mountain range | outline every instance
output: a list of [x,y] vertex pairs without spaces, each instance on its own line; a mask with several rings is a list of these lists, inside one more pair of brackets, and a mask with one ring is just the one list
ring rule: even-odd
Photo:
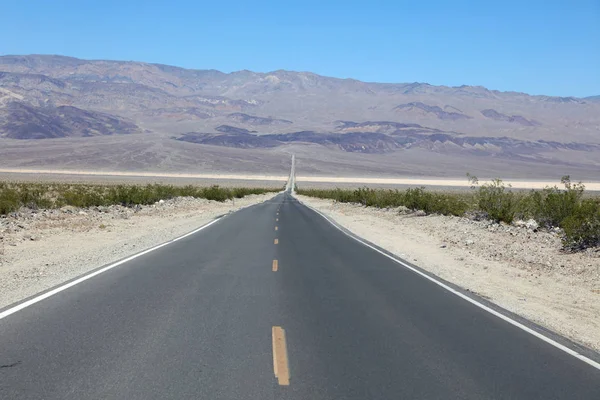
[[[39,142],[69,143],[73,147],[112,141],[111,136],[127,136],[123,143],[144,141],[159,147],[184,148],[186,152],[213,154],[213,147],[222,148],[219,157],[233,155],[238,165],[245,154],[266,159],[294,152],[328,155],[343,152],[348,173],[373,172],[373,168],[361,169],[364,160],[414,159],[414,154],[427,154],[427,162],[433,165],[432,174],[443,175],[449,170],[435,160],[444,160],[458,169],[462,161],[472,167],[489,162],[490,157],[524,166],[533,165],[553,171],[560,168],[561,174],[571,170],[583,176],[600,175],[600,95],[586,98],[542,96],[492,90],[479,86],[436,86],[425,83],[377,83],[327,77],[308,72],[276,71],[265,73],[242,71],[227,73],[214,70],[192,70],[166,65],[124,61],[86,60],[54,55],[0,56],[0,155],[4,166],[24,166],[17,156],[26,142],[30,149],[40,149],[39,165],[65,166],[65,157],[47,153]],[[155,156],[131,165],[133,169],[187,168],[185,162],[176,166],[157,150]],[[111,170],[111,163],[99,161],[97,154],[90,162]],[[316,155],[313,173],[326,174],[327,166],[319,167]],[[189,168],[210,169],[210,161],[199,166],[191,162]],[[399,163],[394,162],[388,171],[399,174]],[[362,161],[353,163],[352,154]]]

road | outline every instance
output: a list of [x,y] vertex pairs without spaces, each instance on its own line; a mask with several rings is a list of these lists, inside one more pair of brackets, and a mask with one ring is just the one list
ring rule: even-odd
[[600,371],[576,358],[472,304],[344,234],[317,214],[284,192],[272,200],[226,216],[205,229],[111,269],[0,319],[0,399],[358,399],[600,399]]

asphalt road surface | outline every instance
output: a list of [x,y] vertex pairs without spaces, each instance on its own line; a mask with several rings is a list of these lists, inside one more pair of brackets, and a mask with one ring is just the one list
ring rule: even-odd
[[205,229],[82,282],[0,320],[0,399],[300,399],[304,400],[331,399],[600,399],[600,371],[530,334],[477,307],[343,234],[319,215],[297,202],[288,193],[225,217]]

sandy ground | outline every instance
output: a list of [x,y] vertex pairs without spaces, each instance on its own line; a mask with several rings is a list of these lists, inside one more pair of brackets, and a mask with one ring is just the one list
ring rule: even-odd
[[203,178],[179,177],[141,176],[90,175],[62,173],[58,174],[48,173],[39,174],[35,173],[28,173],[0,172],[0,182],[21,182],[44,183],[98,184],[101,185],[134,185],[157,184],[180,186],[190,185],[207,187],[215,185],[232,188],[238,187],[283,188],[288,178],[278,180],[264,180],[255,179],[251,180],[245,179]]
[[184,178],[217,180],[270,181],[287,182],[288,176],[260,175],[232,174],[204,174],[174,173],[143,172],[95,171],[66,170],[40,169],[5,169],[0,169],[0,173],[5,174],[27,174],[36,176],[38,179],[40,174],[82,176],[120,177],[135,177],[158,178]]
[[116,261],[189,232],[211,221],[216,217],[249,205],[265,201],[276,194],[252,195],[235,201],[235,205],[230,201],[222,203],[200,199],[178,198],[153,205],[135,208],[127,208],[119,206],[99,207],[84,210],[66,206],[58,210],[44,210],[36,211],[23,209],[18,213],[0,218],[0,307],[6,306],[96,268]]
[[[64,177],[68,181],[112,181],[121,182],[131,179],[136,181],[157,182],[178,180],[185,184],[202,182],[206,184],[220,184],[234,182],[238,187],[251,182],[256,187],[258,182],[262,182],[262,186],[283,185],[287,180],[289,176],[281,175],[193,173],[128,172],[124,171],[97,171],[50,169],[30,169],[0,168],[0,177],[11,180],[48,180],[57,181]],[[346,177],[297,175],[295,179],[298,186],[311,187],[317,184],[336,184],[344,186],[397,187],[414,187],[423,186],[448,189],[457,188],[468,188],[472,185],[464,178],[457,179],[428,177],[410,178],[406,177],[402,178]],[[516,189],[542,189],[548,186],[563,187],[559,179],[555,181],[547,180],[534,181],[530,180],[505,180],[504,183]],[[588,191],[600,191],[600,182],[593,182],[589,181],[584,183]],[[480,184],[490,183],[489,181],[481,180]]]
[[418,216],[414,213],[400,213],[396,210],[381,210],[350,204],[336,203],[332,201],[296,196],[303,202],[317,209],[358,235],[440,277],[472,291],[515,313],[596,350],[600,350],[600,248],[577,254],[565,254],[560,251],[560,240],[556,233],[536,231],[523,227],[501,225],[485,221],[475,221],[465,218],[442,216]]
[[[388,185],[413,187],[426,186],[449,188],[469,188],[471,185],[466,178],[459,179],[421,178],[379,178],[357,177],[328,177],[324,176],[318,177],[300,176],[296,176],[296,183],[299,185],[314,183],[355,184],[374,185]],[[509,185],[513,188],[518,189],[542,189],[548,186],[557,186],[562,187],[560,180],[554,181],[504,180],[504,184]],[[584,182],[586,189],[593,191],[600,191],[600,182]],[[479,184],[488,184],[490,181],[481,180]]]

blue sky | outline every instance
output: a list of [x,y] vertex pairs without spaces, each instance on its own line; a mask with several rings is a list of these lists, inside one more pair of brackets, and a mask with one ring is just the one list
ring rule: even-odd
[[308,71],[330,76],[382,82],[425,82],[438,85],[482,85],[492,89],[520,91],[535,94],[586,96],[600,94],[600,0],[442,1],[329,1],[325,0],[231,1],[76,0],[1,0],[0,54],[60,54],[84,58],[147,61],[200,69],[216,69],[228,72],[243,69],[263,72],[281,69]]

